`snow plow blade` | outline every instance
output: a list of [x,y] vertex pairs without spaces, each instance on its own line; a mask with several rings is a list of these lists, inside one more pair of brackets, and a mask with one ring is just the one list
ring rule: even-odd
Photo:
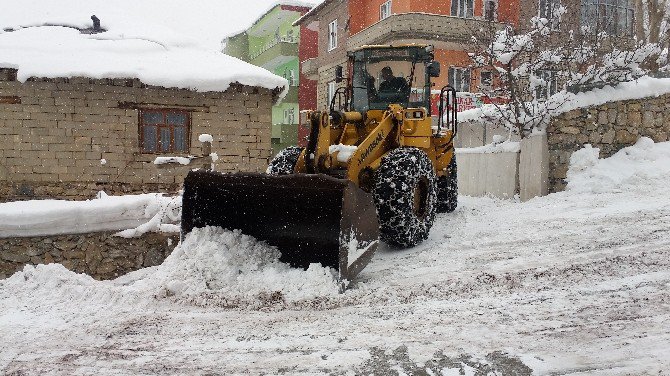
[[320,174],[297,174],[280,176],[252,173],[225,173],[200,170],[189,172],[184,183],[181,230],[183,237],[194,228],[213,226],[239,231],[277,247],[282,255],[280,260],[296,267],[306,268],[313,262],[338,270],[340,280],[352,280],[370,261],[379,241],[378,223],[372,196],[357,187],[349,181]]

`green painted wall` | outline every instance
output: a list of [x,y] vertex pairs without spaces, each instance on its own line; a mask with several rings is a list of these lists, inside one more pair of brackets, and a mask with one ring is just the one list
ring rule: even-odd
[[[283,39],[291,37],[298,43],[300,27],[291,26],[300,16],[299,12],[282,11],[281,6],[277,6],[258,20],[245,32],[232,37],[228,39],[224,53],[236,57],[248,62],[270,46],[276,43],[276,35]],[[275,153],[286,147],[297,144],[297,124],[299,120],[299,107],[297,102],[282,102],[272,108],[272,145]],[[299,60],[296,51],[296,57],[272,70],[277,75],[287,78],[292,86],[297,86],[292,90],[296,90],[299,83]],[[291,80],[291,70],[293,70],[295,78]],[[293,124],[285,124],[286,120]]]

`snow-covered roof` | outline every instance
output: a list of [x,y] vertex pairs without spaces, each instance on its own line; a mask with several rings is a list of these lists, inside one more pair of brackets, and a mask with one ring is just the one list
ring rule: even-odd
[[322,0],[302,1],[283,0],[278,0],[273,3],[268,9],[255,19],[253,23],[246,29],[230,35],[225,38],[228,39],[246,33],[249,29],[255,25],[265,17],[273,10],[279,6],[283,6],[300,7],[311,9],[307,12],[311,11],[312,6],[313,7]]
[[293,23],[295,24],[293,25],[298,25],[300,24],[317,13],[327,5],[333,1],[334,0],[323,0],[315,6],[309,11]]
[[23,82],[31,77],[74,77],[78,76],[94,78],[136,78],[146,84],[167,87],[183,88],[198,91],[224,91],[234,82],[246,85],[264,87],[270,89],[289,87],[287,80],[268,71],[216,51],[193,47],[174,47],[155,41],[127,36],[110,31],[98,34],[83,34],[73,28],[54,26],[43,26],[26,28],[0,34],[0,67],[9,67],[18,68],[17,79]]
[[[17,68],[19,81],[31,77],[68,77],[76,75],[94,78],[137,78],[146,84],[191,89],[200,91],[225,90],[232,82],[268,88],[287,87],[286,81],[266,71],[221,54],[221,41],[225,36],[246,28],[272,3],[267,0],[199,0],[197,5],[179,0],[86,0],[22,0],[5,7],[0,14],[0,66]],[[80,34],[77,29],[91,28],[91,15],[99,17],[104,33],[90,35]],[[293,5],[311,4],[315,0],[289,1]]]

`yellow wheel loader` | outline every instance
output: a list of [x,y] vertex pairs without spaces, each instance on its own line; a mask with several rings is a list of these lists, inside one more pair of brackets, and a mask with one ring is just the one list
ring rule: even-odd
[[[403,45],[399,46],[364,46],[349,53],[347,85],[336,91],[328,110],[307,113],[311,128],[306,148],[290,147],[279,153],[270,163],[266,174],[248,173],[222,173],[207,171],[191,171],[185,179],[182,212],[182,236],[196,227],[213,226],[235,229],[278,247],[282,255],[281,260],[297,267],[307,268],[312,262],[336,269],[341,280],[352,280],[371,259],[380,239],[393,246],[406,247],[416,245],[427,238],[437,212],[452,212],[457,206],[456,164],[453,143],[457,127],[455,90],[447,86],[440,91],[439,114],[431,114],[431,78],[440,76],[440,65],[434,59],[432,45]],[[344,81],[343,67],[337,67],[335,80]],[[432,124],[431,115],[437,115],[436,125]]]

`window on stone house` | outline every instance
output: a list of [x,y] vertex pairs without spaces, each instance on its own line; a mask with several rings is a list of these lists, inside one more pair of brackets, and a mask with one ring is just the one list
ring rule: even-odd
[[496,21],[497,19],[497,1],[493,0],[485,0],[484,5],[484,17],[486,21]]
[[329,25],[328,30],[329,28],[328,41],[328,51],[330,51],[336,48],[337,48],[337,20],[333,20]]
[[453,16],[465,18],[474,18],[474,0],[452,0],[451,5],[451,15]]
[[560,6],[560,0],[539,0],[539,12],[538,14],[540,18],[544,18],[548,20],[548,27],[552,30],[559,30],[559,22],[558,13]]
[[458,92],[470,92],[470,68],[450,67],[448,72],[449,84]]
[[388,0],[380,5],[380,20],[387,18],[391,15],[391,0]]
[[190,137],[190,114],[188,111],[173,109],[139,109],[139,128],[140,150],[145,153],[157,153],[188,152],[189,141]]
[[633,0],[581,0],[581,25],[590,28],[594,32],[604,31],[611,35],[633,35],[635,27],[635,4]]
[[539,70],[535,72],[535,77],[541,81],[535,87],[535,99],[542,100],[546,99],[557,92],[558,89],[556,72],[551,70]]

